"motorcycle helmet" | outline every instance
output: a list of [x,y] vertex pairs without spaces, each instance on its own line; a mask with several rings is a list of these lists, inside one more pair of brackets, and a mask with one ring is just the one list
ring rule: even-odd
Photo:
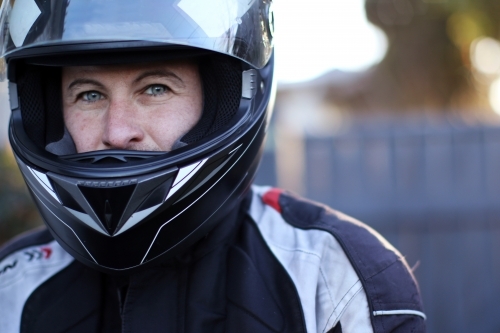
[[[274,19],[271,0],[12,0],[3,2],[0,15],[2,57],[9,88],[11,115],[9,126],[9,139],[20,170],[48,229],[64,249],[80,262],[106,273],[123,273],[133,271],[176,255],[203,237],[236,206],[251,184],[261,157],[264,139],[271,113],[274,93],[273,74],[273,43]],[[78,153],[64,123],[61,97],[61,67],[142,63],[191,57],[197,58],[203,89],[203,109],[201,118],[189,132],[181,137],[172,151],[138,151],[112,149]]]

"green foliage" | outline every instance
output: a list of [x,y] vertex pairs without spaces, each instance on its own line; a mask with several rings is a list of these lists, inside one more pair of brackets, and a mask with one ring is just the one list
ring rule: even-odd
[[41,219],[28,192],[25,183],[15,162],[15,160],[10,150],[0,150],[0,241],[0,245],[4,243],[11,238],[18,234],[38,226],[42,224]]

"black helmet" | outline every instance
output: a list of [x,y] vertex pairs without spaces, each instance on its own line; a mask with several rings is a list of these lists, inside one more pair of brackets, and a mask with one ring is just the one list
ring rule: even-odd
[[[273,36],[274,22],[271,0],[105,0],[3,0],[0,19],[3,57],[8,78],[12,113],[9,128],[10,142],[25,181],[48,228],[64,249],[81,262],[105,272],[127,272],[172,256],[202,238],[223,217],[233,209],[250,186],[260,159],[274,94],[273,83]],[[176,149],[169,152],[106,150],[77,153],[63,121],[61,95],[61,66],[122,64],[184,58],[196,57],[199,62],[204,95],[203,113],[198,123],[180,139]]]

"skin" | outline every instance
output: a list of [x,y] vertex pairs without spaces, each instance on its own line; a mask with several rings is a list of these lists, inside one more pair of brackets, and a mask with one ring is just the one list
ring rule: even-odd
[[118,149],[152,151],[170,151],[176,140],[188,132],[198,121],[202,113],[202,84],[196,62],[176,61],[151,64],[65,67],[62,73],[62,85],[63,111],[65,124],[74,141],[78,153],[108,149]]

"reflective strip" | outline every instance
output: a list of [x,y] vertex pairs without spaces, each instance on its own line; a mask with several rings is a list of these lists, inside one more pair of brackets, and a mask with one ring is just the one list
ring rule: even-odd
[[414,315],[422,317],[425,321],[426,320],[426,316],[423,312],[414,310],[383,310],[379,311],[374,311],[373,314],[374,316],[387,315]]
[[112,236],[116,236],[122,233],[138,223],[155,211],[162,204],[159,204],[141,211],[136,212],[132,215],[118,232],[114,235]]
[[205,177],[203,181],[199,182],[197,186],[191,189],[188,193],[184,194],[181,198],[176,201],[176,203],[182,200],[192,193],[207,182],[209,180],[222,168],[230,161],[232,157],[231,153],[235,151],[241,147],[241,144],[240,146],[229,153],[229,157],[216,168],[207,176]]
[[196,174],[205,163],[208,159],[209,158],[207,158],[203,160],[182,168],[179,170],[175,180],[165,200],[165,201],[168,199],[175,193],[190,179]]
[[27,167],[33,175],[34,177],[50,195],[55,199],[61,204],[62,204],[60,200],[57,196],[48,179],[46,175],[29,167]]
[[79,220],[95,230],[107,236],[109,236],[105,231],[101,229],[101,228],[89,215],[72,209],[65,206],[62,206],[67,210]]
[[77,233],[67,224],[56,215],[38,196],[34,191],[33,193],[37,198],[39,202],[43,204],[48,211],[53,215],[63,224],[71,230],[77,239],[78,239],[82,246],[87,252],[92,259],[93,259],[96,264],[98,264],[97,262],[86,247],[85,246],[85,245],[80,238],[79,238]]

